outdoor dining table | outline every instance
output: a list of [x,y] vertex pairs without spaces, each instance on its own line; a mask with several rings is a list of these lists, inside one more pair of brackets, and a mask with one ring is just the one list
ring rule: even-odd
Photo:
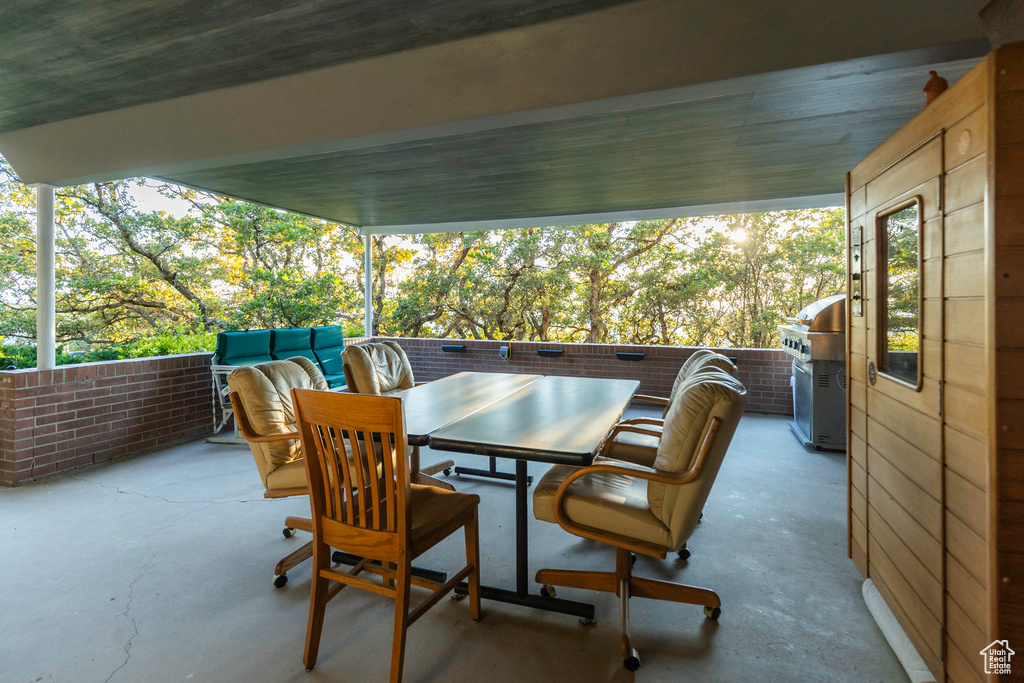
[[[405,403],[407,430],[410,445],[429,445],[432,449],[515,459],[516,541],[516,590],[482,586],[480,595],[484,598],[593,619],[594,605],[529,593],[527,461],[584,466],[591,463],[639,388],[639,381],[594,378],[463,372],[401,392]],[[465,595],[465,586],[455,588],[457,593]]]

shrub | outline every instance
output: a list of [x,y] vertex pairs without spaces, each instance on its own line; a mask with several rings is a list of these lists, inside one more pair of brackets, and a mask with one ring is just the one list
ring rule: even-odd
[[[56,355],[57,365],[70,365],[91,362],[192,353],[214,350],[216,343],[216,333],[202,333],[200,334],[164,334],[151,337],[141,338],[127,344],[99,348],[83,352],[67,352],[64,347],[58,347]],[[0,344],[0,371],[14,365],[18,369],[36,368],[37,355],[35,346],[15,344]]]

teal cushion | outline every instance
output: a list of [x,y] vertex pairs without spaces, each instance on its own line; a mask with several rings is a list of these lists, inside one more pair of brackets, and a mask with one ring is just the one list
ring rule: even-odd
[[341,386],[345,386],[346,382],[345,378],[343,374],[333,374],[331,375],[325,375],[325,379],[327,380],[329,387],[334,388]]
[[249,365],[272,360],[270,352],[271,334],[270,330],[258,330],[254,331],[242,331],[222,332],[218,334],[215,356],[215,364],[226,365]]
[[341,353],[345,347],[343,343],[344,337],[341,326],[322,326],[312,328],[312,346],[317,359],[325,375],[343,375],[343,363],[341,359]]
[[271,343],[271,353],[277,359],[278,355],[283,356],[286,352],[301,350],[311,351],[311,328],[289,328],[287,329],[277,329],[271,330],[272,334]]
[[324,348],[343,346],[344,338],[342,325],[333,325],[331,326],[321,326],[311,328],[312,336],[312,349],[317,350]]
[[308,359],[315,364],[319,362],[311,350],[307,349],[295,349],[272,353],[273,359],[276,360],[286,360],[295,357],[300,356]]

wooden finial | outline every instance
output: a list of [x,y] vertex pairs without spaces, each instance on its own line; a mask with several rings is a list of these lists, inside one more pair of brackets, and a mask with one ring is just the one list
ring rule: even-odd
[[949,87],[947,80],[939,76],[935,70],[929,72],[930,77],[923,90],[926,95],[926,105],[929,104]]

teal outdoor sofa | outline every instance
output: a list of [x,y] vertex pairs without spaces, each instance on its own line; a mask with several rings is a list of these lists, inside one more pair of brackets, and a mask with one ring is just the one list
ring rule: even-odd
[[[219,433],[233,415],[226,378],[234,368],[274,360],[283,360],[299,356],[306,358],[317,364],[332,390],[346,386],[340,352],[345,348],[342,326],[331,325],[308,328],[290,328],[263,330],[229,331],[219,333],[211,365],[215,406],[214,415],[214,432]],[[213,438],[212,441],[239,442],[237,434],[234,439]]]
[[222,332],[218,334],[217,347],[214,353],[213,366],[246,366],[272,360],[282,360],[298,356],[305,357],[318,365],[332,388],[344,385],[345,381],[342,369],[341,352],[344,348],[344,336],[341,326],[321,326],[309,328],[293,328]]

